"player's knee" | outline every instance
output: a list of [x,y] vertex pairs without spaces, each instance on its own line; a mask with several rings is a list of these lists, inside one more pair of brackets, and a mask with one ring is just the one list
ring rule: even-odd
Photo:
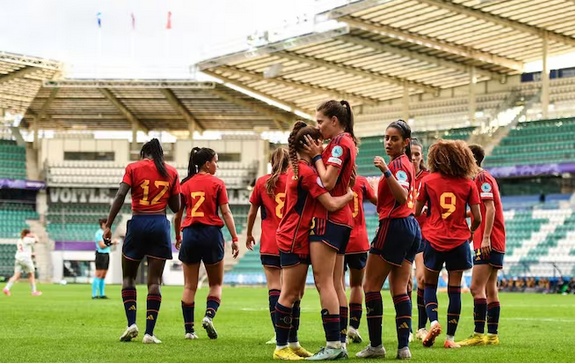
[[125,276],[123,279],[123,282],[122,287],[125,288],[131,288],[135,287],[135,280],[133,277],[129,276]]

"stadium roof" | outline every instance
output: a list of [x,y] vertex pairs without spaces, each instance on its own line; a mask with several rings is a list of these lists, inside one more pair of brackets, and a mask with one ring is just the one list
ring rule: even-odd
[[259,100],[219,83],[182,80],[60,80],[45,82],[28,109],[24,117],[25,124],[31,125],[35,119],[40,119],[39,128],[50,130],[130,130],[133,126],[143,131],[158,130],[174,131],[191,130],[191,124],[198,132],[209,129],[218,130],[253,130],[257,128],[275,130],[287,130],[297,117],[292,113]]
[[4,52],[0,52],[0,109],[8,109],[13,111],[13,113],[23,113],[27,108],[35,96],[41,86],[43,81],[52,78],[62,70],[62,64],[56,61]]
[[242,84],[244,88],[282,102],[295,110],[309,112],[322,100],[328,97],[348,98],[356,104],[374,104],[404,96],[404,85],[410,94],[427,93],[437,94],[440,89],[469,84],[472,78],[479,82],[490,79],[496,79],[505,82],[506,76],[521,73],[525,63],[543,59],[543,42],[548,42],[548,57],[575,51],[575,1],[569,0],[365,0],[360,1],[341,1],[344,5],[316,16],[316,30],[336,19],[336,24],[324,31],[316,31],[290,39],[272,42],[265,39],[260,46],[202,61],[196,65],[199,70],[230,83]]

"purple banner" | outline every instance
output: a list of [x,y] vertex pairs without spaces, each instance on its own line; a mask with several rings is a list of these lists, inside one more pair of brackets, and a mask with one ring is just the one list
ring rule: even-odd
[[20,180],[10,179],[0,179],[0,188],[17,189],[30,189],[35,190],[44,189],[46,186],[45,182],[41,181]]
[[486,167],[485,169],[493,176],[497,178],[524,176],[550,175],[552,174],[575,173],[575,162],[573,163],[551,164],[529,165],[508,166],[502,167]]

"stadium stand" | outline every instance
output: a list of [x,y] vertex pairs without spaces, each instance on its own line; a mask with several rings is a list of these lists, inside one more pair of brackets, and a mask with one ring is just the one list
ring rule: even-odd
[[19,238],[21,230],[28,227],[25,220],[36,220],[39,218],[38,214],[35,210],[33,205],[18,203],[11,203],[0,206],[0,219],[2,222],[0,225],[0,238],[13,239]]
[[13,179],[26,179],[26,151],[25,147],[17,145],[15,141],[12,140],[0,139],[0,178]]

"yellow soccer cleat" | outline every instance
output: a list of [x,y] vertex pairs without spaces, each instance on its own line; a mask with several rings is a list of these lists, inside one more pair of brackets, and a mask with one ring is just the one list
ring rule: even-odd
[[484,345],[499,345],[500,343],[500,339],[499,341],[498,335],[494,334],[493,335],[489,334],[484,337]]
[[483,334],[477,333],[473,333],[470,337],[462,341],[457,343],[459,345],[462,347],[471,346],[481,346],[486,345],[485,340],[485,335]]
[[300,357],[305,358],[307,358],[313,356],[313,353],[312,353],[308,351],[304,348],[300,346],[296,347],[290,347],[293,353]]
[[305,359],[297,355],[293,352],[291,348],[287,347],[280,349],[275,348],[273,355],[273,359],[276,360],[291,360],[289,361],[296,360],[303,360]]

